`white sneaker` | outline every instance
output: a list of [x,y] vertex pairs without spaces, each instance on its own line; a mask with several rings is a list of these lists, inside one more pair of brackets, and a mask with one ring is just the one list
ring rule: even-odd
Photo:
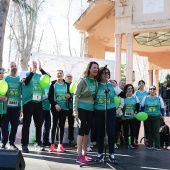
[[118,146],[115,144],[114,148],[117,149],[118,149]]
[[87,147],[86,151],[91,152],[92,151],[91,147]]

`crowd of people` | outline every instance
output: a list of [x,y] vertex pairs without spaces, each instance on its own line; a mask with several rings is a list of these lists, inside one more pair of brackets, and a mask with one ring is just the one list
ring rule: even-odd
[[[145,89],[145,82],[141,79],[138,84],[138,90],[135,90],[132,84],[126,84],[123,79],[118,84],[116,80],[110,80],[111,74],[110,70],[106,67],[100,67],[96,61],[89,62],[86,69],[82,74],[81,78],[76,82],[74,93],[70,91],[70,86],[73,78],[71,74],[64,75],[63,70],[56,70],[56,79],[45,89],[41,88],[40,79],[42,75],[51,75],[42,69],[40,61],[34,61],[30,60],[28,64],[28,72],[18,77],[16,62],[9,62],[8,75],[4,77],[4,70],[0,67],[0,80],[5,80],[8,84],[8,90],[6,95],[0,95],[0,127],[2,134],[2,140],[1,149],[7,149],[6,145],[9,141],[8,149],[19,150],[15,144],[15,139],[20,117],[23,117],[22,135],[21,144],[23,153],[29,153],[29,133],[31,121],[33,116],[35,128],[35,149],[38,151],[44,151],[45,147],[49,147],[49,152],[66,152],[66,149],[63,145],[64,130],[66,118],[68,118],[68,134],[69,144],[73,145],[77,144],[77,157],[76,161],[82,164],[86,164],[94,159],[87,154],[87,149],[89,141],[89,132],[97,144],[97,155],[95,161],[99,162],[104,160],[104,150],[107,144],[109,154],[108,161],[112,163],[116,163],[115,150],[123,142],[125,148],[134,149],[138,147],[138,141],[141,122],[134,117],[140,112],[147,112],[148,118],[144,123],[144,129],[146,137],[146,144],[148,149],[152,149],[161,150],[164,144],[160,138],[160,132],[161,120],[164,121],[164,103],[162,97],[156,95],[156,86],[151,86],[147,92]],[[76,120],[78,127],[77,140],[74,139],[74,120]],[[117,107],[115,100],[116,95],[119,99],[119,104]],[[167,149],[169,141],[165,141],[165,147]],[[58,141],[57,148],[54,141]],[[38,74],[38,69],[42,73]]]

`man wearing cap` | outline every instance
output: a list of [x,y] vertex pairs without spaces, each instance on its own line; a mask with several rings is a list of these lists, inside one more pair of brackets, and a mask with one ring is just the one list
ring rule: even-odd
[[164,80],[163,84],[160,88],[160,94],[163,99],[166,106],[166,115],[169,115],[170,109],[170,87],[168,87],[168,83],[167,80]]

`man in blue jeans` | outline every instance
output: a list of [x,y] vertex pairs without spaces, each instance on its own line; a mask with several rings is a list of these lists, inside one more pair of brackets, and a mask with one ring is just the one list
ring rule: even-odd
[[[9,63],[8,72],[9,70],[9,76],[8,74],[5,78],[5,80],[8,84],[7,101],[7,114],[4,114],[2,126],[2,144],[1,148],[4,149],[6,149],[6,145],[9,139],[9,147],[8,149],[14,150],[18,150],[14,143],[15,143],[15,139],[19,122],[20,113],[21,107],[21,89],[20,78],[17,74],[17,68],[16,63],[12,61],[12,62]],[[11,126],[11,128],[10,133],[8,130],[9,122]]]

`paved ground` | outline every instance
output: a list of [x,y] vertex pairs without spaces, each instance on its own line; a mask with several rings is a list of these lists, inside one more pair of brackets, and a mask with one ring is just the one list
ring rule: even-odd
[[[170,170],[170,150],[165,150],[157,151],[153,149],[154,150],[149,150],[142,144],[140,144],[138,149],[130,149],[120,148],[115,150],[115,154],[118,161],[118,165],[112,165],[114,169],[119,170]],[[38,152],[34,150],[33,144],[29,144],[30,153],[28,154],[23,154],[26,165],[26,166],[25,170],[79,170],[83,168],[96,170],[99,169],[105,170],[111,168],[105,164],[102,163],[88,166],[89,167],[80,167],[78,163],[75,162],[77,156],[76,149],[75,147],[71,147],[67,144],[64,145],[68,152],[64,153],[58,153],[56,152],[52,153],[48,152],[47,148],[46,151],[42,152]],[[93,148],[93,152],[90,152],[89,155],[95,158],[97,154],[96,149],[97,148]],[[140,137],[140,138],[143,137],[143,126],[141,123]],[[170,120],[169,118],[166,122],[170,126]],[[65,141],[66,141],[67,132],[67,128],[65,131],[66,133],[64,142]],[[17,145],[21,150],[21,145],[17,143]]]
[[[116,157],[118,161],[118,165],[112,165],[114,169],[119,170],[141,170],[139,169],[148,170],[170,170],[170,152],[169,150],[165,150],[157,151],[153,149],[154,150],[148,150],[144,145],[140,145],[138,149],[130,149],[120,148],[115,150]],[[79,170],[86,167],[80,167],[78,163],[76,163],[76,156],[77,156],[75,147],[71,147],[67,144],[65,144],[65,148],[67,149],[67,152],[63,153],[56,153],[58,152],[51,153],[47,151],[49,150],[40,152],[34,151],[33,145],[29,146],[30,152],[29,154],[23,154],[26,165],[26,166],[25,170]],[[105,170],[107,169],[111,169],[105,164],[101,163],[99,164],[91,165],[85,168],[94,170],[101,169]],[[89,155],[95,158],[96,154],[96,148],[93,148],[93,152],[90,152]]]

